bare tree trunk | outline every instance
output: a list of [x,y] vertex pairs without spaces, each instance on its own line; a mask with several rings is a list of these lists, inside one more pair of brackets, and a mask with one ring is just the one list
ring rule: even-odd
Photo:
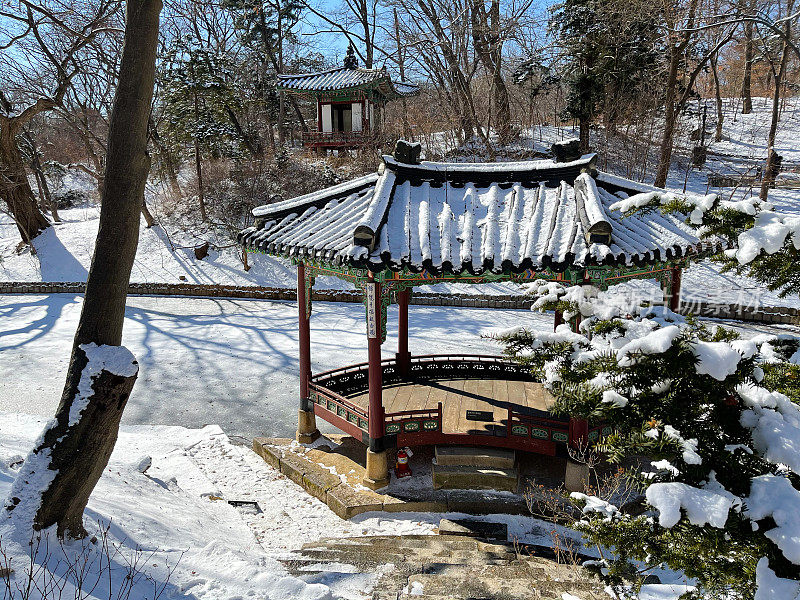
[[[753,39],[754,29],[754,24],[752,20],[747,20],[744,25],[744,68],[741,92],[742,104],[742,114],[750,114],[752,111],[752,99],[751,90],[752,68],[754,57],[754,43]],[[754,2],[751,0],[747,4],[747,9],[751,14],[755,11]]]
[[671,47],[669,68],[666,86],[664,128],[660,145],[657,172],[654,184],[657,187],[664,187],[669,171],[673,146],[673,140],[677,117],[675,103],[676,90],[680,60],[680,53],[674,45]]
[[182,194],[177,174],[177,168],[174,160],[168,149],[164,144],[153,121],[151,115],[148,128],[149,134],[162,160],[170,186],[175,197],[180,198]]
[[[194,152],[197,181],[199,208],[202,221],[207,221],[207,216],[204,195],[201,153],[199,140],[195,136],[194,141]],[[193,89],[193,101],[195,118],[195,122],[199,122],[199,101],[196,89]],[[194,70],[192,66],[192,79],[195,81]]]
[[23,242],[28,243],[42,231],[51,225],[38,206],[28,180],[23,159],[17,146],[15,132],[10,119],[0,119],[0,172],[3,176],[5,182],[0,188],[0,196],[6,203],[11,214],[14,219]]
[[589,120],[586,118],[579,118],[579,149],[582,154],[587,154],[590,150],[590,129]]
[[[393,13],[394,17],[394,28],[397,57],[399,72],[401,81],[405,81],[405,68],[404,47],[401,41],[400,29],[397,9],[395,8]],[[413,133],[411,127],[408,116],[408,108],[406,99],[404,96],[401,100],[403,132],[403,137],[408,140],[414,141]]]
[[[777,173],[777,156],[774,147],[780,113],[781,87],[785,75],[790,51],[791,23],[788,19],[784,25],[784,35],[780,61],[777,69],[773,68],[774,89],[772,107],[771,121],[767,144],[767,157],[760,192],[760,199],[765,202],[768,198],[769,190],[774,184]],[[787,14],[791,14],[793,2],[789,1],[787,7]]]
[[202,162],[199,141],[195,140],[194,145],[195,163],[197,180],[198,198],[201,220],[206,222],[207,218],[207,214],[204,196],[204,188],[202,170]]
[[142,214],[145,220],[147,228],[151,228],[155,223],[155,219],[147,206],[146,202],[143,198],[142,203]]
[[34,176],[36,181],[39,198],[39,207],[42,212],[45,212],[48,208],[49,203],[44,193],[42,183],[42,179],[38,171],[34,171]]
[[723,126],[724,118],[723,106],[720,88],[720,83],[718,71],[718,56],[716,53],[711,60],[711,67],[715,88],[715,95],[717,119],[716,124],[714,141],[719,143],[722,139]]
[[[699,0],[690,0],[685,25],[680,28],[676,27],[675,23],[669,24],[671,29],[683,29],[681,37],[676,40],[669,39],[670,52],[666,86],[664,128],[659,149],[659,158],[654,186],[663,187],[666,182],[671,163],[675,131],[679,114],[679,109],[683,107],[688,98],[696,77],[700,71],[705,61],[710,59],[713,54],[706,55],[705,59],[699,62],[690,75],[682,93],[678,96],[677,87],[679,70],[683,61],[684,54],[693,38],[692,29],[694,25]],[[719,52],[721,44],[717,44],[712,52]],[[727,38],[728,41],[732,33],[732,29]]]
[[278,140],[281,147],[285,144],[285,122],[286,116],[284,91],[280,90],[278,92],[279,105],[278,114]]
[[52,196],[44,171],[42,167],[34,137],[30,133],[26,133],[31,150],[32,157],[31,160],[31,167],[34,172],[40,192],[46,207],[50,210],[52,218],[56,222],[61,222],[58,212],[57,202],[53,200]]
[[451,41],[443,27],[436,9],[432,2],[424,0],[417,0],[418,6],[427,19],[435,35],[444,59],[448,78],[461,106],[457,107],[465,137],[469,139],[472,135],[473,131],[477,131],[478,135],[485,145],[491,159],[493,159],[494,151],[488,138],[481,126],[476,113],[470,84],[460,66],[458,58],[450,45]]
[[[27,177],[23,159],[17,143],[17,137],[21,132],[22,123],[20,117],[14,118],[0,115],[0,178],[0,198],[5,200],[11,214],[14,219],[23,242],[28,243],[42,231],[51,225],[37,205]],[[13,107],[1,90],[0,92],[0,111],[11,115]],[[35,146],[32,150],[35,156]]]
[[483,0],[472,0],[471,7],[472,35],[475,49],[482,63],[491,76],[494,99],[496,128],[501,144],[507,144],[510,140],[512,133],[509,94],[502,75],[502,40],[500,28],[500,19],[499,0],[492,0],[489,12],[486,12]]
[[[132,355],[120,346],[128,285],[138,242],[140,213],[150,162],[147,152],[147,127],[153,90],[161,0],[128,0],[125,39],[118,84],[110,122],[105,183],[103,190],[99,229],[82,311],[75,337],[64,392],[53,424],[45,431],[42,442],[29,456],[12,489],[12,494],[23,492],[11,500],[10,510],[19,510],[20,497],[37,504],[33,524],[36,529],[57,525],[58,534],[74,537],[85,535],[82,516],[89,497],[107,464],[117,438],[119,423],[138,370]],[[103,367],[98,373],[86,369],[90,357],[98,348],[93,345],[113,347],[114,358],[127,358],[119,368]],[[25,493],[26,480],[37,465],[54,473],[40,494]],[[79,388],[80,383],[91,385],[91,389]],[[75,406],[80,393],[82,403]]]
[[256,139],[255,143],[244,129],[235,113],[229,106],[225,105],[225,110],[232,125],[237,134],[240,138],[250,154],[255,157],[259,157],[263,155],[263,148],[260,142],[260,140]]

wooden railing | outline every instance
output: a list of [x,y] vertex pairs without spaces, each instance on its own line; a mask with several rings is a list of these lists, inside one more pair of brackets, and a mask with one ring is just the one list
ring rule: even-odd
[[320,409],[327,413],[328,420],[341,429],[352,434],[368,431],[368,412],[348,400],[339,394],[325,387],[312,382],[309,386],[309,398]]
[[302,141],[304,146],[316,147],[325,146],[331,146],[350,147],[368,145],[374,141],[374,136],[367,132],[327,132],[310,131],[302,133]]
[[385,415],[385,431],[386,435],[400,434],[429,433],[442,432],[442,403],[439,402],[436,409],[425,409],[401,411],[394,413],[389,413]]
[[588,434],[588,441],[591,443],[598,441],[600,437],[605,437],[611,434],[613,430],[612,426],[604,425],[594,427],[590,428]]
[[[385,359],[381,361],[382,374],[384,383],[393,383],[413,379],[500,379],[530,381],[536,381],[529,368],[499,356],[484,355],[446,354],[412,356],[409,367],[408,375],[402,375],[394,358]],[[334,369],[312,376],[312,381],[345,396],[368,390],[368,363],[359,363],[354,365]]]
[[511,438],[518,437],[529,439],[548,441],[556,443],[567,443],[569,439],[569,420],[560,420],[532,415],[514,411],[512,407],[508,407],[507,437]]
[[[436,408],[406,410],[384,415],[385,434],[398,436],[398,442],[407,443],[474,443],[514,448],[537,452],[554,453],[556,445],[569,444],[570,419],[555,418],[544,411],[509,406],[505,426],[490,437],[484,435],[443,432],[443,404],[439,402]],[[394,358],[381,360],[381,365],[384,383],[395,383],[409,380],[442,379],[498,379],[536,381],[528,368],[498,356],[448,354],[415,356],[411,359],[407,376],[402,375]],[[310,396],[319,415],[347,433],[366,439],[370,413],[347,399],[347,395],[362,393],[368,390],[368,363],[360,363],[330,370],[313,376],[310,385]],[[610,433],[611,429],[605,426],[595,426],[588,430],[589,441],[593,442]]]

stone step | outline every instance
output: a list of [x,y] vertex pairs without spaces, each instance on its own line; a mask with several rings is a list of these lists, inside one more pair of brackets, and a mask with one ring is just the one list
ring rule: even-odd
[[494,540],[504,542],[508,541],[508,525],[504,523],[489,522],[472,519],[441,519],[439,524],[438,531],[438,535],[449,535],[467,537],[479,539]]
[[566,593],[584,600],[607,600],[602,584],[571,564],[560,564],[528,551],[527,547],[444,534],[440,535],[381,536],[348,538],[328,538],[305,544],[302,549],[281,561],[291,574],[316,580],[322,577],[339,577],[351,571],[374,572],[382,565],[391,565],[390,569],[382,569],[371,593],[372,600],[530,600],[563,600]]
[[435,458],[438,465],[447,466],[453,465],[498,468],[503,469],[513,469],[516,461],[516,453],[512,450],[507,450],[483,447],[455,446],[435,446]]
[[473,489],[517,492],[519,485],[517,468],[510,469],[455,465],[439,465],[435,458],[432,462],[432,468],[433,488],[438,489]]
[[577,576],[574,567],[554,564],[550,569],[531,569],[522,561],[500,565],[465,566],[445,565],[432,568],[426,566],[425,572],[409,575],[407,593],[415,591],[424,598],[436,598],[444,596],[454,600],[464,600],[478,598],[490,598],[494,600],[561,600],[565,593],[587,600],[605,598],[602,588],[598,589],[597,583]]

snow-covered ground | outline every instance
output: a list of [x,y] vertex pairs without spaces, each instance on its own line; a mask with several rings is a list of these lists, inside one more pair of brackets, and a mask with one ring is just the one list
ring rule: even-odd
[[[126,424],[178,424],[193,428],[217,423],[230,435],[242,436],[247,440],[257,435],[292,437],[296,426],[297,394],[297,308],[292,302],[154,297],[129,297],[122,341],[140,362],[140,373],[123,419]],[[61,393],[83,297],[67,294],[45,296],[0,296],[0,412],[23,411],[43,415],[53,415]],[[552,328],[550,317],[525,311],[411,306],[410,311],[410,350],[417,353],[498,353],[500,347],[480,335],[524,322]],[[316,302],[312,314],[312,367],[317,372],[367,360],[364,307],[358,304]],[[396,350],[396,310],[390,310],[385,356],[392,356]]]
[[[85,520],[91,534],[101,537],[100,531],[108,529],[108,542],[118,549],[95,591],[82,599],[103,600],[115,599],[118,587],[125,583],[126,567],[140,552],[140,569],[165,588],[162,598],[232,600],[250,597],[289,600],[365,597],[377,574],[341,573],[334,587],[306,583],[287,574],[278,560],[305,543],[323,536],[386,535],[405,533],[431,534],[435,523],[431,515],[404,515],[366,514],[345,522],[318,501],[272,468],[250,450],[233,444],[216,425],[198,429],[162,426],[124,426],[110,462],[90,500]],[[6,496],[21,459],[27,454],[45,421],[29,415],[0,413],[0,496]],[[90,556],[90,574],[85,579],[94,583],[101,558],[98,547],[85,540],[62,547],[52,537],[47,562],[42,548],[39,562],[45,562],[56,577],[63,576],[71,556]],[[255,516],[228,504],[228,500],[256,500],[263,512]],[[0,527],[0,544],[6,552],[26,543]],[[153,582],[142,578],[130,598],[153,598]],[[24,583],[25,559],[17,557],[15,579]]]
[[[108,543],[111,564],[101,569],[103,543],[94,545],[89,540],[60,545],[53,535],[39,545],[37,564],[50,571],[47,577],[39,570],[40,581],[52,577],[51,582],[75,581],[69,573],[69,564],[87,562],[83,600],[108,600],[117,596],[132,563],[137,563],[140,574],[130,599],[154,598],[154,589],[163,589],[161,599],[236,600],[247,598],[278,600],[321,600],[367,598],[381,571],[366,573],[351,565],[329,565],[330,572],[299,579],[288,575],[280,562],[304,544],[325,537],[340,538],[375,535],[432,534],[440,519],[465,517],[459,514],[407,513],[365,513],[345,522],[327,507],[271,467],[249,449],[233,444],[216,425],[193,430],[174,426],[123,426],[112,457],[90,500],[85,521],[89,533]],[[22,460],[45,424],[44,419],[22,414],[0,413],[0,497],[6,496]],[[553,530],[562,538],[579,539],[574,532],[527,516],[489,515],[480,518],[508,524],[510,535],[522,543],[550,544]],[[0,549],[14,554],[15,581],[25,583],[27,541],[0,524]],[[645,599],[672,599],[687,589],[678,575],[659,571],[666,584],[647,586]],[[257,501],[261,513],[232,507],[229,500]],[[69,583],[61,597],[75,596]]]
[[[218,423],[230,436],[240,436],[246,444],[255,436],[293,437],[296,424],[297,397],[297,315],[294,303],[269,301],[155,297],[129,297],[122,341],[140,362],[140,372],[122,422],[130,424],[182,425],[190,428]],[[0,412],[24,412],[48,416],[54,414],[62,390],[72,342],[83,298],[69,293],[46,296],[0,296],[0,405]],[[456,352],[498,354],[499,346],[481,335],[518,326],[552,329],[552,315],[511,310],[410,306],[410,351],[419,354]],[[367,360],[364,308],[359,304],[316,302],[312,314],[312,368],[317,372]],[[383,348],[384,356],[393,356],[396,346],[396,310],[389,310],[388,338]],[[749,331],[765,331],[767,326],[749,326]]]
[[[737,99],[723,99],[724,113],[722,141],[713,142],[713,134],[705,138],[712,151],[721,154],[756,160],[766,160],[766,141],[769,131],[771,118],[772,98],[756,97],[753,101],[753,112],[747,115],[741,114],[741,101]],[[775,150],[788,163],[800,163],[800,141],[796,134],[800,127],[800,97],[786,98],[776,136]],[[715,106],[713,100],[706,100],[708,115],[707,130],[713,130],[716,120]]]

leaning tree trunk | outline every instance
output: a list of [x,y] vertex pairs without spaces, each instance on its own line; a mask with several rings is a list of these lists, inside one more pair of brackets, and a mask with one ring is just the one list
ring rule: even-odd
[[26,133],[32,152],[31,167],[34,172],[37,183],[41,190],[41,194],[46,208],[50,210],[53,220],[58,223],[62,222],[58,213],[57,201],[53,199],[39,156],[38,150],[33,136]]
[[676,127],[677,115],[675,100],[679,65],[681,56],[677,48],[673,44],[670,55],[670,64],[667,79],[665,105],[664,127],[659,150],[659,157],[656,176],[654,184],[657,188],[665,186],[671,162],[675,127]]
[[[759,196],[762,201],[768,200],[769,189],[774,186],[777,173],[777,154],[774,149],[780,113],[781,86],[785,75],[790,52],[791,23],[787,20],[784,26],[784,36],[780,61],[777,68],[774,72],[774,88],[770,129],[768,134],[767,149],[767,157]],[[791,12],[793,2],[789,2],[787,12]]]
[[88,277],[84,303],[73,346],[64,392],[53,423],[44,433],[43,440],[29,455],[13,487],[9,508],[22,519],[31,518],[33,526],[38,529],[56,525],[59,535],[84,536],[83,513],[90,495],[107,464],[117,438],[119,423],[138,370],[132,355],[120,346],[128,285],[138,242],[140,213],[150,162],[147,152],[147,127],[153,91],[161,0],[128,0],[124,46],[109,130],[106,172],[96,247]]
[[714,140],[716,142],[720,142],[722,138],[724,118],[723,105],[720,87],[720,82],[718,70],[718,55],[715,54],[711,60],[711,66],[715,90],[716,118],[716,124]]
[[42,231],[51,225],[38,206],[28,180],[23,159],[17,146],[15,133],[10,119],[0,119],[0,172],[3,176],[0,186],[0,196],[6,203],[11,214],[14,219],[23,242],[28,243]]
[[[741,92],[742,104],[742,114],[750,114],[752,111],[752,95],[751,90],[752,68],[754,57],[754,22],[748,19],[744,25],[744,66]],[[747,4],[747,9],[754,13],[754,2],[751,0]]]

